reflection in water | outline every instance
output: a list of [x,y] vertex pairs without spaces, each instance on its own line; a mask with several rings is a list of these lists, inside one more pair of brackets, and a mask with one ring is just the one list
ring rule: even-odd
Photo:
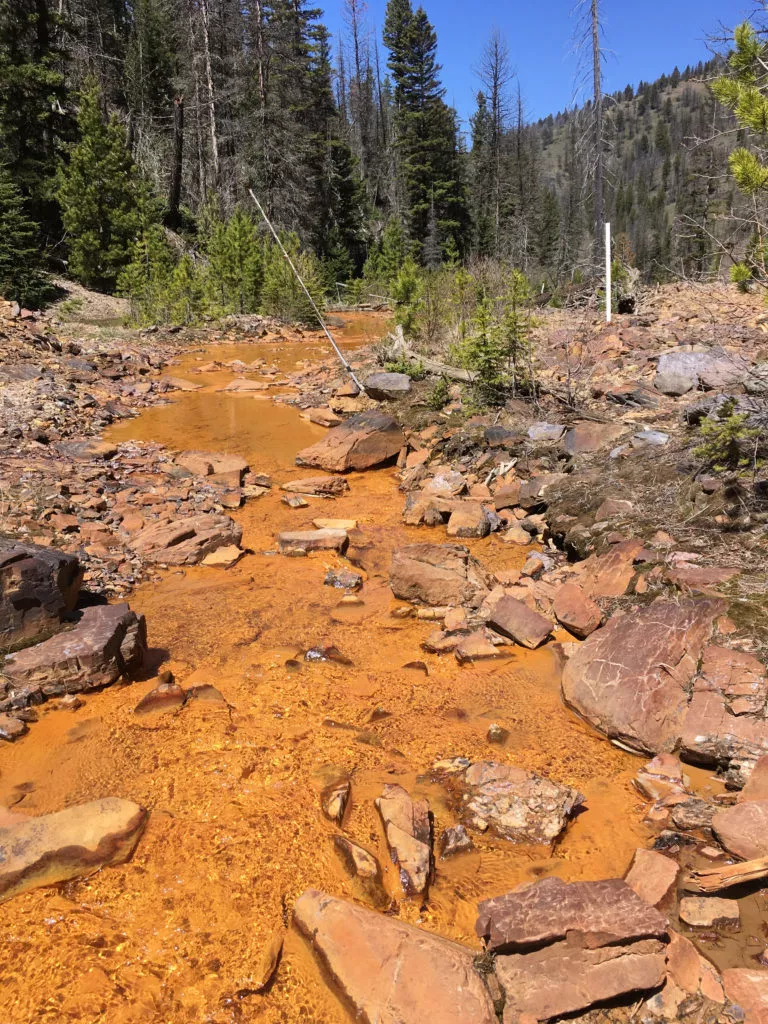
[[[332,848],[333,826],[319,813],[319,792],[338,770],[352,775],[353,797],[342,827],[349,836],[380,856],[390,893],[396,893],[397,875],[388,860],[373,802],[385,783],[396,781],[431,800],[437,835],[456,818],[445,792],[424,775],[434,760],[445,757],[498,758],[543,772],[586,793],[588,805],[554,853],[479,837],[475,852],[440,864],[427,906],[400,903],[401,917],[473,946],[476,901],[553,872],[569,880],[623,874],[636,847],[648,843],[641,802],[630,785],[638,760],[610,746],[564,709],[559,697],[559,666],[552,652],[515,650],[499,662],[461,669],[452,658],[425,655],[420,646],[432,625],[393,617],[386,573],[392,548],[414,540],[444,542],[444,534],[405,528],[393,470],[350,475],[350,493],[334,501],[313,500],[308,510],[288,510],[276,490],[237,513],[250,554],[231,570],[178,570],[136,591],[131,604],[147,615],[151,644],[173,652],[169,666],[183,686],[213,683],[228,703],[193,701],[176,714],[136,717],[132,710],[153,681],[89,694],[81,711],[46,713],[23,740],[0,751],[0,803],[33,815],[109,794],[130,798],[152,809],[150,824],[131,863],[61,887],[26,894],[3,906],[0,952],[3,1019],[10,1022],[214,1022],[257,1021],[269,1024],[340,1024],[349,1018],[321,981],[302,941],[290,931],[275,983],[263,996],[252,993],[260,952],[307,886],[357,897]],[[221,346],[187,358],[175,372],[206,384],[203,392],[175,394],[171,405],[150,410],[110,431],[110,439],[158,440],[172,447],[235,451],[280,481],[295,474],[294,452],[323,433],[285,405],[215,391],[233,378],[228,370],[205,377],[189,372],[200,359],[253,359],[267,349],[253,344],[230,356]],[[359,520],[358,564],[367,578],[354,616],[339,609],[340,593],[322,584],[328,567],[343,564],[334,554],[291,560],[272,555],[278,530],[310,527],[313,517],[330,515]],[[515,567],[526,555],[493,537],[470,544],[491,568]],[[308,647],[334,644],[354,665],[302,661]],[[491,747],[484,738],[491,720],[510,730],[507,747]],[[297,362],[307,352],[286,344],[280,357]],[[429,676],[402,668],[414,659],[427,662]]]

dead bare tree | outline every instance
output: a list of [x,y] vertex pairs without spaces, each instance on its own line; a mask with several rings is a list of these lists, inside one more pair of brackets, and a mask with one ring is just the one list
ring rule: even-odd
[[599,264],[603,243],[603,226],[605,215],[605,117],[603,87],[603,66],[606,56],[601,41],[600,0],[578,0],[575,12],[578,18],[574,43],[579,60],[575,93],[584,93],[587,82],[591,82],[591,121],[589,135],[594,227],[593,250],[595,264]]
[[494,28],[484,49],[476,72],[485,93],[491,117],[491,136],[490,140],[492,176],[491,186],[494,223],[494,254],[498,257],[500,253],[503,164],[502,156],[505,134],[510,114],[508,87],[514,76],[508,44],[498,29]]

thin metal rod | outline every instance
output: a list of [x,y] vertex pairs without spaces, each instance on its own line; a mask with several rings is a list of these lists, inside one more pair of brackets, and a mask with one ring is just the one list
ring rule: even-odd
[[322,316],[311,294],[305,284],[284,245],[252,189],[249,189],[249,193],[282,253],[292,270],[296,278],[307,297],[324,332],[342,364],[361,393],[365,394],[365,389],[355,374],[351,366],[337,345]]
[[610,324],[612,319],[612,272],[611,249],[611,226],[609,222],[605,222],[605,275],[606,279],[605,294],[606,322]]

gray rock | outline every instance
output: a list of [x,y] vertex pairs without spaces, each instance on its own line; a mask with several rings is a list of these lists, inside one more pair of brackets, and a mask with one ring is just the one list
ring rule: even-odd
[[370,375],[364,382],[364,389],[369,396],[375,400],[380,401],[395,400],[409,393],[411,389],[411,380],[406,374],[390,372],[383,372]]
[[541,442],[556,442],[560,440],[566,429],[564,425],[556,424],[552,424],[542,421],[531,425],[528,430],[528,436],[531,440]]
[[663,394],[673,397],[679,397],[687,393],[697,386],[697,378],[688,376],[682,374],[666,372],[668,373],[657,373],[654,382],[654,387]]
[[711,390],[742,384],[745,380],[750,369],[750,363],[741,357],[730,353],[719,346],[708,350],[692,351],[680,348],[663,353],[658,359],[657,370],[660,375],[671,374],[696,380],[706,389]]
[[669,435],[661,431],[645,430],[634,434],[632,437],[631,442],[634,447],[641,446],[665,446],[669,441]]

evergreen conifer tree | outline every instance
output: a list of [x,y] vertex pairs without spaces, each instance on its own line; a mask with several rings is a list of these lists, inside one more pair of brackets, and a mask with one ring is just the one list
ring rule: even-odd
[[38,250],[38,227],[26,214],[24,200],[7,169],[0,165],[0,297],[26,304],[34,304],[39,298],[43,280],[38,270],[39,255]]
[[256,312],[259,307],[264,273],[262,244],[253,220],[239,209],[226,223],[218,222],[214,226],[207,248],[211,297],[223,310],[244,313]]
[[131,247],[142,226],[142,191],[136,170],[127,149],[124,130],[115,116],[105,123],[101,115],[100,88],[92,79],[83,91],[78,115],[79,141],[70,147],[69,162],[60,172],[58,194],[63,223],[68,235],[70,273],[85,286],[108,290],[114,289],[121,269],[129,262]]
[[440,66],[436,60],[437,40],[434,29],[421,6],[415,12],[409,0],[390,0],[385,16],[384,40],[390,53],[389,64],[395,86],[394,96],[396,108],[396,140],[410,236],[421,245],[427,237],[431,205],[434,201],[438,229],[444,242],[452,237],[462,253],[467,246],[469,223],[467,200],[458,144],[455,112],[445,104],[443,88],[439,78]]

